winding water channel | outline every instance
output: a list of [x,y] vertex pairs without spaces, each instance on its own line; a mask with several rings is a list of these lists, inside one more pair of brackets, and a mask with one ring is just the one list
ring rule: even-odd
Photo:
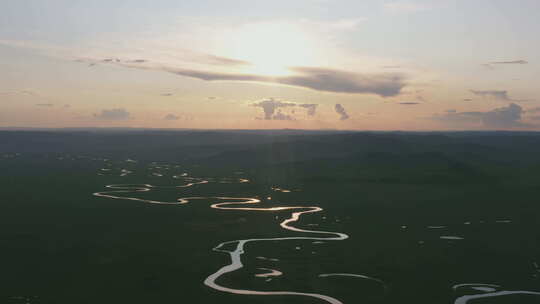
[[[204,280],[204,284],[209,287],[227,293],[243,295],[278,296],[301,296],[315,298],[331,304],[344,304],[339,300],[330,296],[321,294],[290,291],[262,291],[234,288],[221,285],[218,281],[223,276],[243,268],[242,257],[246,252],[246,245],[255,242],[265,242],[297,240],[309,240],[315,243],[319,243],[323,241],[343,241],[349,237],[346,233],[303,229],[294,226],[304,214],[323,212],[323,208],[316,206],[287,206],[266,208],[255,206],[261,202],[258,198],[244,197],[225,197],[221,196],[209,197],[200,196],[196,197],[182,197],[174,201],[158,201],[127,196],[130,194],[150,191],[154,189],[169,189],[190,187],[199,184],[214,182],[221,183],[216,179],[193,178],[185,176],[179,177],[175,176],[176,179],[183,179],[187,184],[175,186],[159,186],[148,184],[113,184],[105,186],[107,191],[93,193],[94,196],[111,199],[135,201],[144,203],[166,205],[179,205],[186,204],[194,200],[217,200],[209,206],[214,209],[225,210],[236,210],[264,212],[291,211],[290,216],[282,221],[279,225],[284,229],[292,232],[305,233],[312,236],[301,236],[243,239],[222,242],[213,248],[214,251],[230,255],[230,263],[221,267]],[[466,304],[475,299],[494,297],[518,294],[540,296],[540,292],[526,291],[511,291],[503,290],[499,285],[479,283],[475,284],[464,283],[455,285],[451,288],[456,292],[465,287],[479,293],[477,294],[458,296],[454,304]],[[379,279],[360,274],[344,273],[319,274],[320,278],[332,277],[348,277],[373,281],[381,284],[387,292],[389,286]],[[266,272],[255,276],[269,278],[282,275],[279,271],[272,269],[260,268],[258,269]],[[241,183],[250,182],[246,179],[234,179],[227,178],[224,183],[237,182]],[[223,248],[232,248],[232,251]]]

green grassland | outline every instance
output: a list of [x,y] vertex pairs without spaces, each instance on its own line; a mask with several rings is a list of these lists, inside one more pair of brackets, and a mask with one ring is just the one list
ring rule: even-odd
[[[205,278],[230,261],[227,254],[211,251],[217,244],[230,240],[306,235],[281,229],[278,223],[290,216],[290,211],[266,212],[210,209],[212,198],[181,205],[157,205],[92,196],[111,184],[148,184],[170,186],[184,183],[171,177],[183,173],[202,178],[247,178],[249,183],[207,183],[185,188],[169,188],[128,195],[151,200],[173,201],[180,197],[201,196],[258,197],[262,207],[289,206],[321,206],[324,212],[304,215],[296,227],[347,233],[350,239],[316,244],[307,240],[250,243],[243,257],[244,268],[219,280],[223,286],[253,290],[283,290],[318,293],[332,296],[346,303],[453,303],[460,295],[476,293],[468,290],[454,292],[452,285],[463,283],[489,283],[503,286],[505,290],[540,291],[540,235],[540,133],[473,132],[453,133],[398,133],[209,131],[19,132],[0,132],[0,179],[2,198],[0,202],[0,303],[325,303],[311,298],[290,296],[254,296],[232,295],[214,290],[202,284]],[[469,303],[540,303],[538,296],[514,295],[473,301]],[[323,273],[350,273],[367,275],[384,281],[387,288],[372,281],[345,277],[318,277]],[[285,274],[269,282],[255,276],[259,268],[278,269]],[[128,169],[133,173],[120,177],[120,169]],[[275,191],[271,187],[290,189],[286,193]],[[460,240],[444,239],[440,236],[459,236]],[[280,261],[263,260],[257,257],[276,258]]]

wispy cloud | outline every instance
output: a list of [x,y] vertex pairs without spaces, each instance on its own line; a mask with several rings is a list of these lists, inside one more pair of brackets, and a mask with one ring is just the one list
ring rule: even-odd
[[[404,75],[395,73],[371,73],[350,71],[328,68],[302,66],[298,67],[290,67],[291,74],[286,76],[272,76],[239,72],[251,63],[247,61],[184,49],[172,48],[168,45],[160,49],[148,47],[149,45],[156,46],[150,42],[141,42],[131,49],[117,50],[107,50],[101,47],[92,47],[78,49],[20,41],[0,40],[0,44],[5,44],[15,46],[47,51],[55,56],[74,59],[76,61],[91,65],[112,64],[145,70],[160,70],[182,76],[195,78],[207,81],[233,81],[273,83],[310,89],[325,92],[352,94],[374,94],[383,97],[387,97],[399,95],[402,88],[407,85]],[[351,29],[357,27],[363,19],[342,19],[327,24],[328,27],[339,29]],[[144,53],[139,51],[141,43],[145,46]]]
[[279,77],[275,81],[279,83],[302,87],[310,88],[314,90],[341,93],[364,94],[375,94],[384,97],[397,96],[405,85],[403,76],[399,74],[362,74],[332,69],[309,67],[296,67],[291,70],[300,74],[291,76]]
[[521,59],[519,60],[501,61],[494,61],[486,63],[480,64],[483,66],[488,69],[494,70],[492,69],[496,68],[493,66],[500,65],[523,65],[528,64],[528,61]]
[[173,121],[175,120],[179,120],[180,118],[180,117],[174,114],[168,114],[162,119],[167,120]]
[[478,96],[485,97],[490,97],[499,100],[509,101],[511,99],[508,94],[508,90],[470,90],[473,94]]
[[290,70],[295,74],[288,76],[269,76],[253,74],[237,73],[228,73],[200,70],[179,68],[162,66],[131,64],[114,60],[107,63],[118,64],[127,67],[133,68],[155,70],[161,70],[178,75],[188,77],[195,78],[207,81],[231,81],[254,82],[274,83],[312,89],[319,91],[338,93],[359,94],[374,94],[383,97],[389,97],[399,95],[403,87],[407,86],[404,75],[394,73],[374,74],[364,74],[334,69],[311,67],[291,67]]
[[130,113],[124,109],[122,108],[117,108],[113,109],[106,109],[102,110],[100,114],[94,114],[95,119],[108,120],[126,120],[130,119]]
[[341,104],[336,104],[334,108],[336,112],[336,113],[340,115],[340,120],[346,120],[350,118],[345,109]]
[[511,61],[497,61],[491,62],[488,64],[528,64],[528,61],[524,60],[513,60]]
[[200,55],[199,58],[207,64],[213,65],[230,66],[241,66],[250,65],[252,64],[246,61],[240,60],[224,57],[213,55],[203,54],[205,55]]
[[[506,90],[470,90],[473,94],[479,96],[487,98],[492,98],[496,100],[506,101],[523,102],[530,101],[532,100],[522,99],[514,99],[510,97],[508,91]],[[465,101],[469,101],[471,100],[467,100]]]

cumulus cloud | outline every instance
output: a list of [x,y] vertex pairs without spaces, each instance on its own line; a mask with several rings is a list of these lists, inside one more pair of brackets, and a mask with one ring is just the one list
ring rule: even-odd
[[335,110],[340,116],[340,120],[346,120],[350,117],[349,116],[346,111],[344,107],[340,104],[336,104],[335,106]]
[[529,126],[521,121],[524,111],[519,105],[512,103],[505,107],[497,108],[493,110],[485,112],[447,112],[446,114],[438,115],[434,115],[431,119],[442,122],[452,124],[475,123],[481,123],[483,126],[491,128],[516,128],[525,127]]
[[316,114],[316,110],[318,106],[318,104],[300,104],[297,106],[302,107],[307,109],[307,115],[310,116],[314,116]]
[[[288,107],[292,107],[296,106],[296,104],[291,102],[284,102],[277,100],[273,98],[269,98],[252,104],[251,105],[255,107],[259,107],[263,109],[264,113],[264,120],[271,120],[276,119],[277,116],[282,118],[282,114],[278,116],[274,114],[278,108]],[[280,120],[284,120],[282,119],[277,119]],[[282,112],[277,112],[280,113]]]
[[520,122],[523,109],[519,105],[512,103],[507,107],[503,107],[495,109],[489,112],[484,113],[482,118],[483,124],[487,126],[500,127],[517,127],[526,125]]
[[164,118],[164,120],[179,120],[180,118],[179,116],[172,114],[167,114]]
[[107,120],[126,120],[130,118],[130,113],[124,109],[122,108],[116,108],[114,109],[106,109],[102,110],[100,114],[94,114],[94,117],[98,119]]
[[281,110],[277,110],[279,111],[271,118],[274,120],[294,120],[294,118],[292,116],[285,114],[282,113]]
[[251,106],[258,107],[262,108],[264,113],[264,120],[295,120],[293,116],[286,114],[281,111],[281,108],[291,108],[290,114],[295,114],[295,110],[294,108],[298,107],[306,109],[307,116],[315,116],[318,104],[297,103],[293,102],[277,100],[273,98],[269,98],[264,100],[256,102],[251,104]]

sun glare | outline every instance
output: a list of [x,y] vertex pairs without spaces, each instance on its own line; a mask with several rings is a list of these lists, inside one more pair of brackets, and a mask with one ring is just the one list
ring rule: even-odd
[[314,60],[315,48],[314,40],[305,30],[300,27],[290,23],[261,23],[245,25],[238,29],[232,34],[233,38],[229,40],[231,44],[224,47],[232,57],[240,59],[250,62],[252,65],[248,68],[249,72],[264,75],[281,75],[290,73],[287,67],[308,65],[312,64]]

